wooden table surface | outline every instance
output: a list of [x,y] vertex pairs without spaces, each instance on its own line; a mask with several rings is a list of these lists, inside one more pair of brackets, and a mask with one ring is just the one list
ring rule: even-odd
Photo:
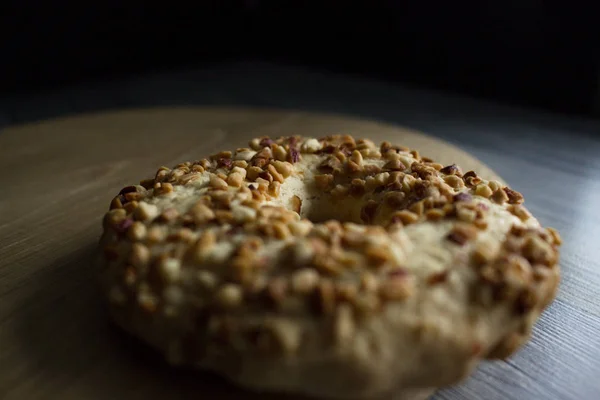
[[[136,176],[140,168],[153,170],[158,159],[145,157],[144,152],[165,154],[166,162],[192,154],[153,145],[152,141],[140,141],[140,152],[125,159],[118,139],[107,158],[92,157],[94,142],[85,140],[84,133],[70,132],[83,151],[72,157],[60,157],[65,145],[42,130],[26,138],[26,147],[14,132],[18,124],[85,112],[136,107],[189,105],[275,107],[296,110],[330,112],[388,122],[422,131],[452,143],[476,156],[526,196],[526,203],[543,224],[558,228],[564,240],[561,257],[562,280],[558,297],[537,324],[531,342],[507,362],[486,363],[464,384],[438,392],[433,399],[517,399],[600,399],[600,123],[503,107],[475,100],[392,86],[370,81],[262,64],[236,64],[224,69],[170,73],[99,85],[89,85],[24,97],[0,98],[0,130],[0,171],[0,398],[68,398],[86,385],[94,387],[95,398],[142,398],[139,391],[115,394],[108,389],[126,384],[132,377],[107,368],[103,353],[130,346],[121,340],[109,345],[98,331],[103,329],[94,314],[96,303],[79,299],[94,299],[85,268],[92,246],[80,232],[91,232],[93,222],[90,208],[99,207],[106,199],[97,193],[114,190],[123,179]],[[157,393],[189,393],[193,388],[193,377],[176,375],[166,383],[158,383]],[[90,167],[64,174],[64,166],[86,164]],[[142,367],[136,379],[160,379],[160,375],[148,375]],[[131,370],[134,357],[124,358],[121,370]],[[97,345],[93,355],[72,350]],[[55,157],[36,164],[51,148]],[[219,132],[205,139],[218,146]],[[104,371],[105,382],[99,386],[97,371]],[[243,128],[247,122],[231,120],[229,124]],[[39,268],[32,272],[28,261],[34,258]],[[67,192],[60,188],[78,186]],[[21,347],[11,345],[18,338]],[[66,326],[56,322],[70,320]],[[75,318],[87,316],[81,323]]]

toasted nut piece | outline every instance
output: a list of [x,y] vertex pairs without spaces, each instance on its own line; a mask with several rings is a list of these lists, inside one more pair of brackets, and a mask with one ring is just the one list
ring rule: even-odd
[[475,194],[482,197],[489,198],[493,193],[492,189],[487,185],[485,184],[478,184],[475,190]]
[[315,175],[315,181],[317,188],[324,191],[329,189],[333,184],[333,182],[334,178],[332,174],[323,174],[319,175]]
[[397,212],[392,215],[391,222],[400,222],[404,224],[404,225],[408,225],[414,223],[418,221],[419,217],[418,215],[408,210],[402,210],[398,212]]

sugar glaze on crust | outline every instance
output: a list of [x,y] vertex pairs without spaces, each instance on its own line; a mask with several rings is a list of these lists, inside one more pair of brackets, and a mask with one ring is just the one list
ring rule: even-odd
[[484,180],[472,171],[463,173],[457,165],[444,166],[421,156],[417,151],[383,142],[378,146],[368,139],[357,140],[349,135],[334,135],[318,139],[305,137],[255,138],[247,148],[221,152],[201,161],[181,163],[173,168],[160,167],[154,178],[124,188],[112,201],[104,218],[101,242],[101,279],[116,324],[162,352],[170,363],[213,370],[243,386],[259,390],[286,392],[335,398],[364,398],[417,389],[443,387],[463,380],[481,359],[508,357],[528,339],[535,320],[553,299],[559,282],[558,249],[562,241],[555,229],[542,227],[523,205],[523,195],[495,181]]

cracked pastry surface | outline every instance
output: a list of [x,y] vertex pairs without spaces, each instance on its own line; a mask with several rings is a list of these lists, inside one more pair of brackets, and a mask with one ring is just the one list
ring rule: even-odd
[[170,363],[214,370],[240,385],[255,389],[336,398],[361,398],[453,384],[464,378],[482,358],[506,358],[528,339],[533,324],[554,297],[559,280],[559,234],[551,228],[543,228],[523,205],[523,195],[495,181],[484,180],[472,171],[463,173],[457,165],[441,165],[408,148],[335,134],[318,139],[301,136],[253,139],[247,148],[221,152],[199,161],[160,168],[154,177],[123,189],[112,201],[104,218],[101,242],[102,282],[115,323],[164,354]]

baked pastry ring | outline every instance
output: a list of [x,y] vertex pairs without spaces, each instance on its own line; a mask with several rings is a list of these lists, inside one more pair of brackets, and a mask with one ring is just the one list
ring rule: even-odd
[[221,152],[205,159],[158,170],[155,177],[125,188],[114,198],[103,221],[102,250],[102,279],[114,322],[164,354],[170,363],[212,370],[247,388],[337,398],[363,398],[423,388],[436,388],[460,382],[481,359],[508,357],[528,338],[534,321],[553,299],[559,282],[558,249],[561,242],[556,230],[543,228],[522,204],[523,196],[498,182],[484,180],[471,171],[463,174],[457,165],[442,166],[408,148],[337,134],[319,139],[305,137],[255,138],[247,148]]

